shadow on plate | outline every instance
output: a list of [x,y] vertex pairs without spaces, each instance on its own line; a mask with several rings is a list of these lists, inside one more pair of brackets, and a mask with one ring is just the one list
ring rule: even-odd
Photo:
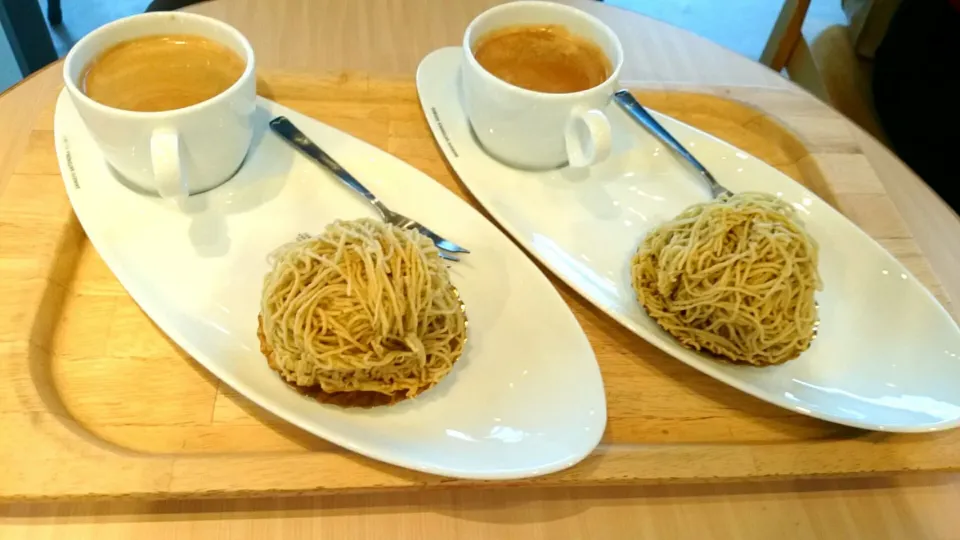
[[[282,143],[269,134],[268,123],[271,117],[269,111],[258,105],[252,117],[254,128],[250,148],[239,168],[227,181],[206,191],[192,194],[178,202],[178,210],[190,217],[188,235],[197,255],[204,258],[218,257],[227,253],[232,245],[226,216],[250,211],[274,199],[284,186],[293,161],[293,154],[282,147]],[[129,181],[112,167],[108,165],[115,179],[126,188],[139,195],[160,201],[158,194],[145,189]]]

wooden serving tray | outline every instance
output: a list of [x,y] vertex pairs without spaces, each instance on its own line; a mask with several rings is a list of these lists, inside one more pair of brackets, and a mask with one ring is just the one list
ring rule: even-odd
[[[401,469],[353,454],[277,419],[225,386],[170,341],[137,307],[86,239],[67,201],[55,156],[51,108],[32,132],[29,146],[0,200],[0,464],[0,499],[144,496],[181,497],[292,493],[480,484]],[[603,442],[590,457],[572,469],[540,478],[510,482],[515,485],[620,483],[838,475],[960,468],[960,430],[929,435],[897,435],[865,432],[805,417],[760,401],[702,374],[645,343],[554,279],[593,343],[606,385],[609,419]],[[722,138],[770,163],[820,194],[890,250],[947,303],[925,261],[865,157],[837,114],[812,98],[772,90],[695,88],[696,93],[660,90],[637,92],[645,104]],[[469,201],[470,197],[443,161],[425,122],[412,81],[380,81],[352,75],[333,79],[273,74],[261,81],[259,93],[359,137],[411,163]]]

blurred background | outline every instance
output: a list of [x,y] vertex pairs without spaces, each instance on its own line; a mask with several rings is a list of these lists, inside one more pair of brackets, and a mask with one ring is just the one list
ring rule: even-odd
[[[784,4],[782,0],[606,0],[606,3],[641,13],[686,29],[751,58],[758,59]],[[61,15],[59,24],[50,24],[50,0],[0,0],[0,4],[14,7],[18,4],[37,3],[34,16],[15,22],[16,26],[44,23],[56,55],[61,58],[78,39],[98,27],[113,20],[145,11],[151,0],[61,0],[53,2],[54,16],[59,2]],[[831,24],[842,24],[845,19],[839,0],[812,0],[803,25],[803,31],[811,40]],[[25,75],[16,60],[6,35],[0,36],[0,90],[5,89]],[[22,16],[32,10],[20,9]]]
[[[955,208],[960,204],[959,197],[946,195],[953,167],[940,145],[946,144],[933,136],[917,139],[917,133],[929,132],[922,116],[941,117],[945,108],[960,122],[960,107],[953,106],[955,90],[947,81],[955,79],[960,66],[960,0],[597,0],[681,27],[772,68],[829,104],[890,147]],[[0,92],[34,71],[65,55],[76,41],[94,29],[110,21],[147,10],[170,9],[199,2],[191,0],[0,0]],[[936,108],[928,114],[916,114],[900,106],[904,102]]]

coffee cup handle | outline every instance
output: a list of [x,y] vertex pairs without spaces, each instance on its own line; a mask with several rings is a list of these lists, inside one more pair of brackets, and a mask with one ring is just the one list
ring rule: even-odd
[[609,121],[603,112],[597,109],[574,109],[565,127],[565,143],[568,160],[571,167],[587,167],[605,160],[609,156],[611,149],[611,129]]
[[182,168],[179,135],[176,130],[168,128],[158,128],[151,135],[151,157],[154,176],[158,193],[164,198],[175,198],[188,196],[189,192],[186,179]]

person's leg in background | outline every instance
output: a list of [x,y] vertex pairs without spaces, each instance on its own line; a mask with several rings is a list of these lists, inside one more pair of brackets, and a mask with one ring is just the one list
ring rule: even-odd
[[960,0],[904,0],[894,17],[875,56],[873,79],[873,94],[878,115],[896,153],[955,210],[960,212],[960,193],[958,189],[960,154]]

